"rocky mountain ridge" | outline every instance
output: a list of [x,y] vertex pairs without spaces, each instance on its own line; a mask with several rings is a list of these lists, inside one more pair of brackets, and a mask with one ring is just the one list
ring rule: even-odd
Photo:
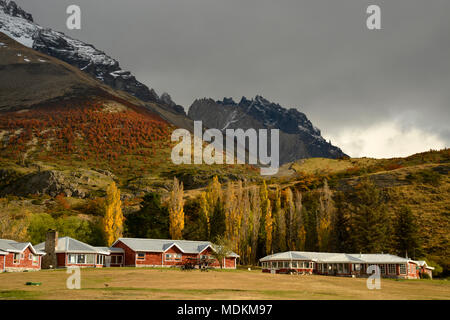
[[206,98],[196,100],[189,109],[188,115],[191,119],[203,121],[203,125],[210,128],[216,128],[224,131],[227,129],[236,129],[240,128],[245,130],[250,128],[259,129],[280,129],[280,164],[282,164],[300,159],[312,157],[337,158],[346,156],[341,149],[326,141],[321,135],[321,131],[313,125],[306,115],[293,108],[287,109],[276,103],[271,102],[259,95],[252,99],[248,99],[243,96],[238,104],[231,98],[225,98],[222,100],[216,101]]
[[22,44],[28,47],[61,60],[74,66],[98,80],[115,89],[124,91],[136,97],[145,102],[156,102],[167,108],[170,111],[179,114],[185,114],[184,108],[173,102],[169,95],[165,93],[160,98],[156,92],[137,80],[132,73],[121,69],[119,62],[93,46],[72,38],[61,32],[55,31],[51,29],[42,27],[35,23],[31,14],[22,9],[13,1],[0,0],[0,31]]

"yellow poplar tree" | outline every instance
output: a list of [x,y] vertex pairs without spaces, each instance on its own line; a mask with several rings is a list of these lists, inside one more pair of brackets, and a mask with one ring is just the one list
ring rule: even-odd
[[256,262],[256,258],[258,239],[260,229],[261,215],[260,190],[258,186],[253,186],[250,190],[251,214],[250,218],[251,228],[251,243],[252,249],[251,262],[254,263]]
[[206,192],[202,192],[200,196],[200,209],[202,214],[205,218],[207,229],[207,239],[209,239],[210,235],[210,220],[209,207],[207,199],[207,194]]
[[103,220],[103,230],[106,236],[108,246],[111,246],[113,243],[115,241],[123,235],[123,226],[124,218],[121,207],[122,203],[120,199],[120,191],[113,181],[108,187],[106,191],[105,212]]
[[172,239],[182,239],[182,232],[184,228],[184,195],[183,184],[178,181],[176,177],[174,177],[173,187],[169,199],[169,203],[168,207],[169,213],[169,231]]
[[286,251],[286,226],[285,215],[284,211],[281,207],[281,191],[278,187],[275,193],[275,208],[274,208],[276,227],[276,240],[277,250],[282,251]]
[[233,250],[237,250],[239,230],[238,215],[238,208],[239,204],[237,201],[236,194],[234,190],[236,186],[231,182],[229,182],[227,188],[224,200],[225,216],[226,233],[225,234],[226,238],[230,240],[233,246]]
[[296,236],[295,232],[297,225],[296,217],[296,213],[292,190],[288,187],[285,192],[285,205],[287,216],[288,221],[287,226],[287,245],[290,251],[291,250],[296,250],[295,245],[296,240]]
[[210,224],[211,216],[217,204],[222,198],[222,188],[217,176],[214,176],[213,180],[208,186],[206,192],[202,192],[200,196],[200,201],[201,211],[205,218],[207,225],[207,235],[209,239],[211,233],[211,229]]
[[261,189],[261,199],[262,215],[264,218],[264,226],[266,241],[265,240],[266,249],[266,253],[270,255],[272,244],[273,221],[272,215],[272,211],[271,204],[269,199],[267,186],[265,180],[263,180],[263,185]]
[[332,198],[332,193],[329,187],[326,178],[324,181],[324,185],[320,193],[320,197],[319,202],[320,206],[319,209],[318,224],[317,228],[318,232],[319,250],[322,251],[328,251],[330,244],[331,220],[334,214],[334,204]]

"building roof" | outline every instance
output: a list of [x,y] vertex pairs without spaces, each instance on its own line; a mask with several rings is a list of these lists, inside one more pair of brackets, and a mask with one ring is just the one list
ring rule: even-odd
[[405,263],[410,260],[389,254],[356,254],[336,253],[314,252],[287,251],[270,255],[260,259],[260,262],[287,260],[304,260],[322,263]]
[[419,261],[412,261],[414,262],[421,267],[425,267],[427,269],[433,270],[436,268],[429,266],[428,266],[427,262],[422,260],[417,260]]
[[[120,241],[127,246],[132,250],[136,252],[165,252],[172,247],[176,246],[181,252],[189,254],[198,254],[202,252],[209,247],[214,250],[215,245],[208,241],[201,241],[179,240],[155,239],[124,238],[119,238],[113,245]],[[240,256],[233,252],[227,256],[231,257],[238,257]]]
[[6,255],[9,253],[22,253],[25,249],[29,247],[33,254],[40,255],[45,255],[45,251],[40,251],[39,248],[34,248],[30,242],[18,242],[13,240],[5,239],[0,239],[0,254],[2,255]]
[[124,250],[122,248],[108,247],[93,247],[100,253],[107,254],[105,255],[110,255],[112,253],[124,253]]
[[[94,253],[107,255],[110,253],[102,247],[94,247],[90,245],[70,237],[62,237],[58,238],[57,245],[55,252],[58,253],[71,253],[96,254]],[[45,250],[45,241],[35,246],[40,250]]]

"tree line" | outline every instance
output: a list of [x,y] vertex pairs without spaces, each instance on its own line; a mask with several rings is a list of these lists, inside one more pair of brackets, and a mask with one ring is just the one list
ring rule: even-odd
[[351,192],[333,192],[325,179],[320,189],[302,192],[294,187],[282,188],[278,185],[267,186],[265,180],[260,186],[242,181],[230,181],[223,185],[215,176],[206,189],[195,197],[186,199],[182,183],[174,178],[171,193],[165,198],[156,193],[147,194],[142,201],[140,210],[128,215],[125,220],[125,235],[132,237],[155,238],[164,238],[214,241],[222,237],[229,240],[234,251],[240,255],[240,263],[245,264],[256,264],[259,258],[269,254],[290,250],[301,251],[387,253],[420,257],[423,253],[420,248],[416,218],[408,207],[403,207],[393,214],[388,209],[385,191],[376,187],[370,180],[361,180]]

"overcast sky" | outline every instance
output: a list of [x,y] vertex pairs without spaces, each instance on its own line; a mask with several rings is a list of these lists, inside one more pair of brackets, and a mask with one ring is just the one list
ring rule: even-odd
[[[33,15],[36,23],[47,26],[94,45],[119,61],[122,68],[133,72],[140,81],[153,88],[160,94],[166,90],[176,102],[188,108],[196,98],[251,97],[259,94],[286,107],[293,107],[305,113],[314,124],[321,129],[324,136],[352,156],[388,157],[399,156],[450,146],[450,0],[184,0],[17,0],[16,2]],[[82,29],[77,31],[66,30],[66,6],[77,3],[82,9]],[[371,3],[381,6],[381,30],[368,30],[366,26],[366,9]]]

